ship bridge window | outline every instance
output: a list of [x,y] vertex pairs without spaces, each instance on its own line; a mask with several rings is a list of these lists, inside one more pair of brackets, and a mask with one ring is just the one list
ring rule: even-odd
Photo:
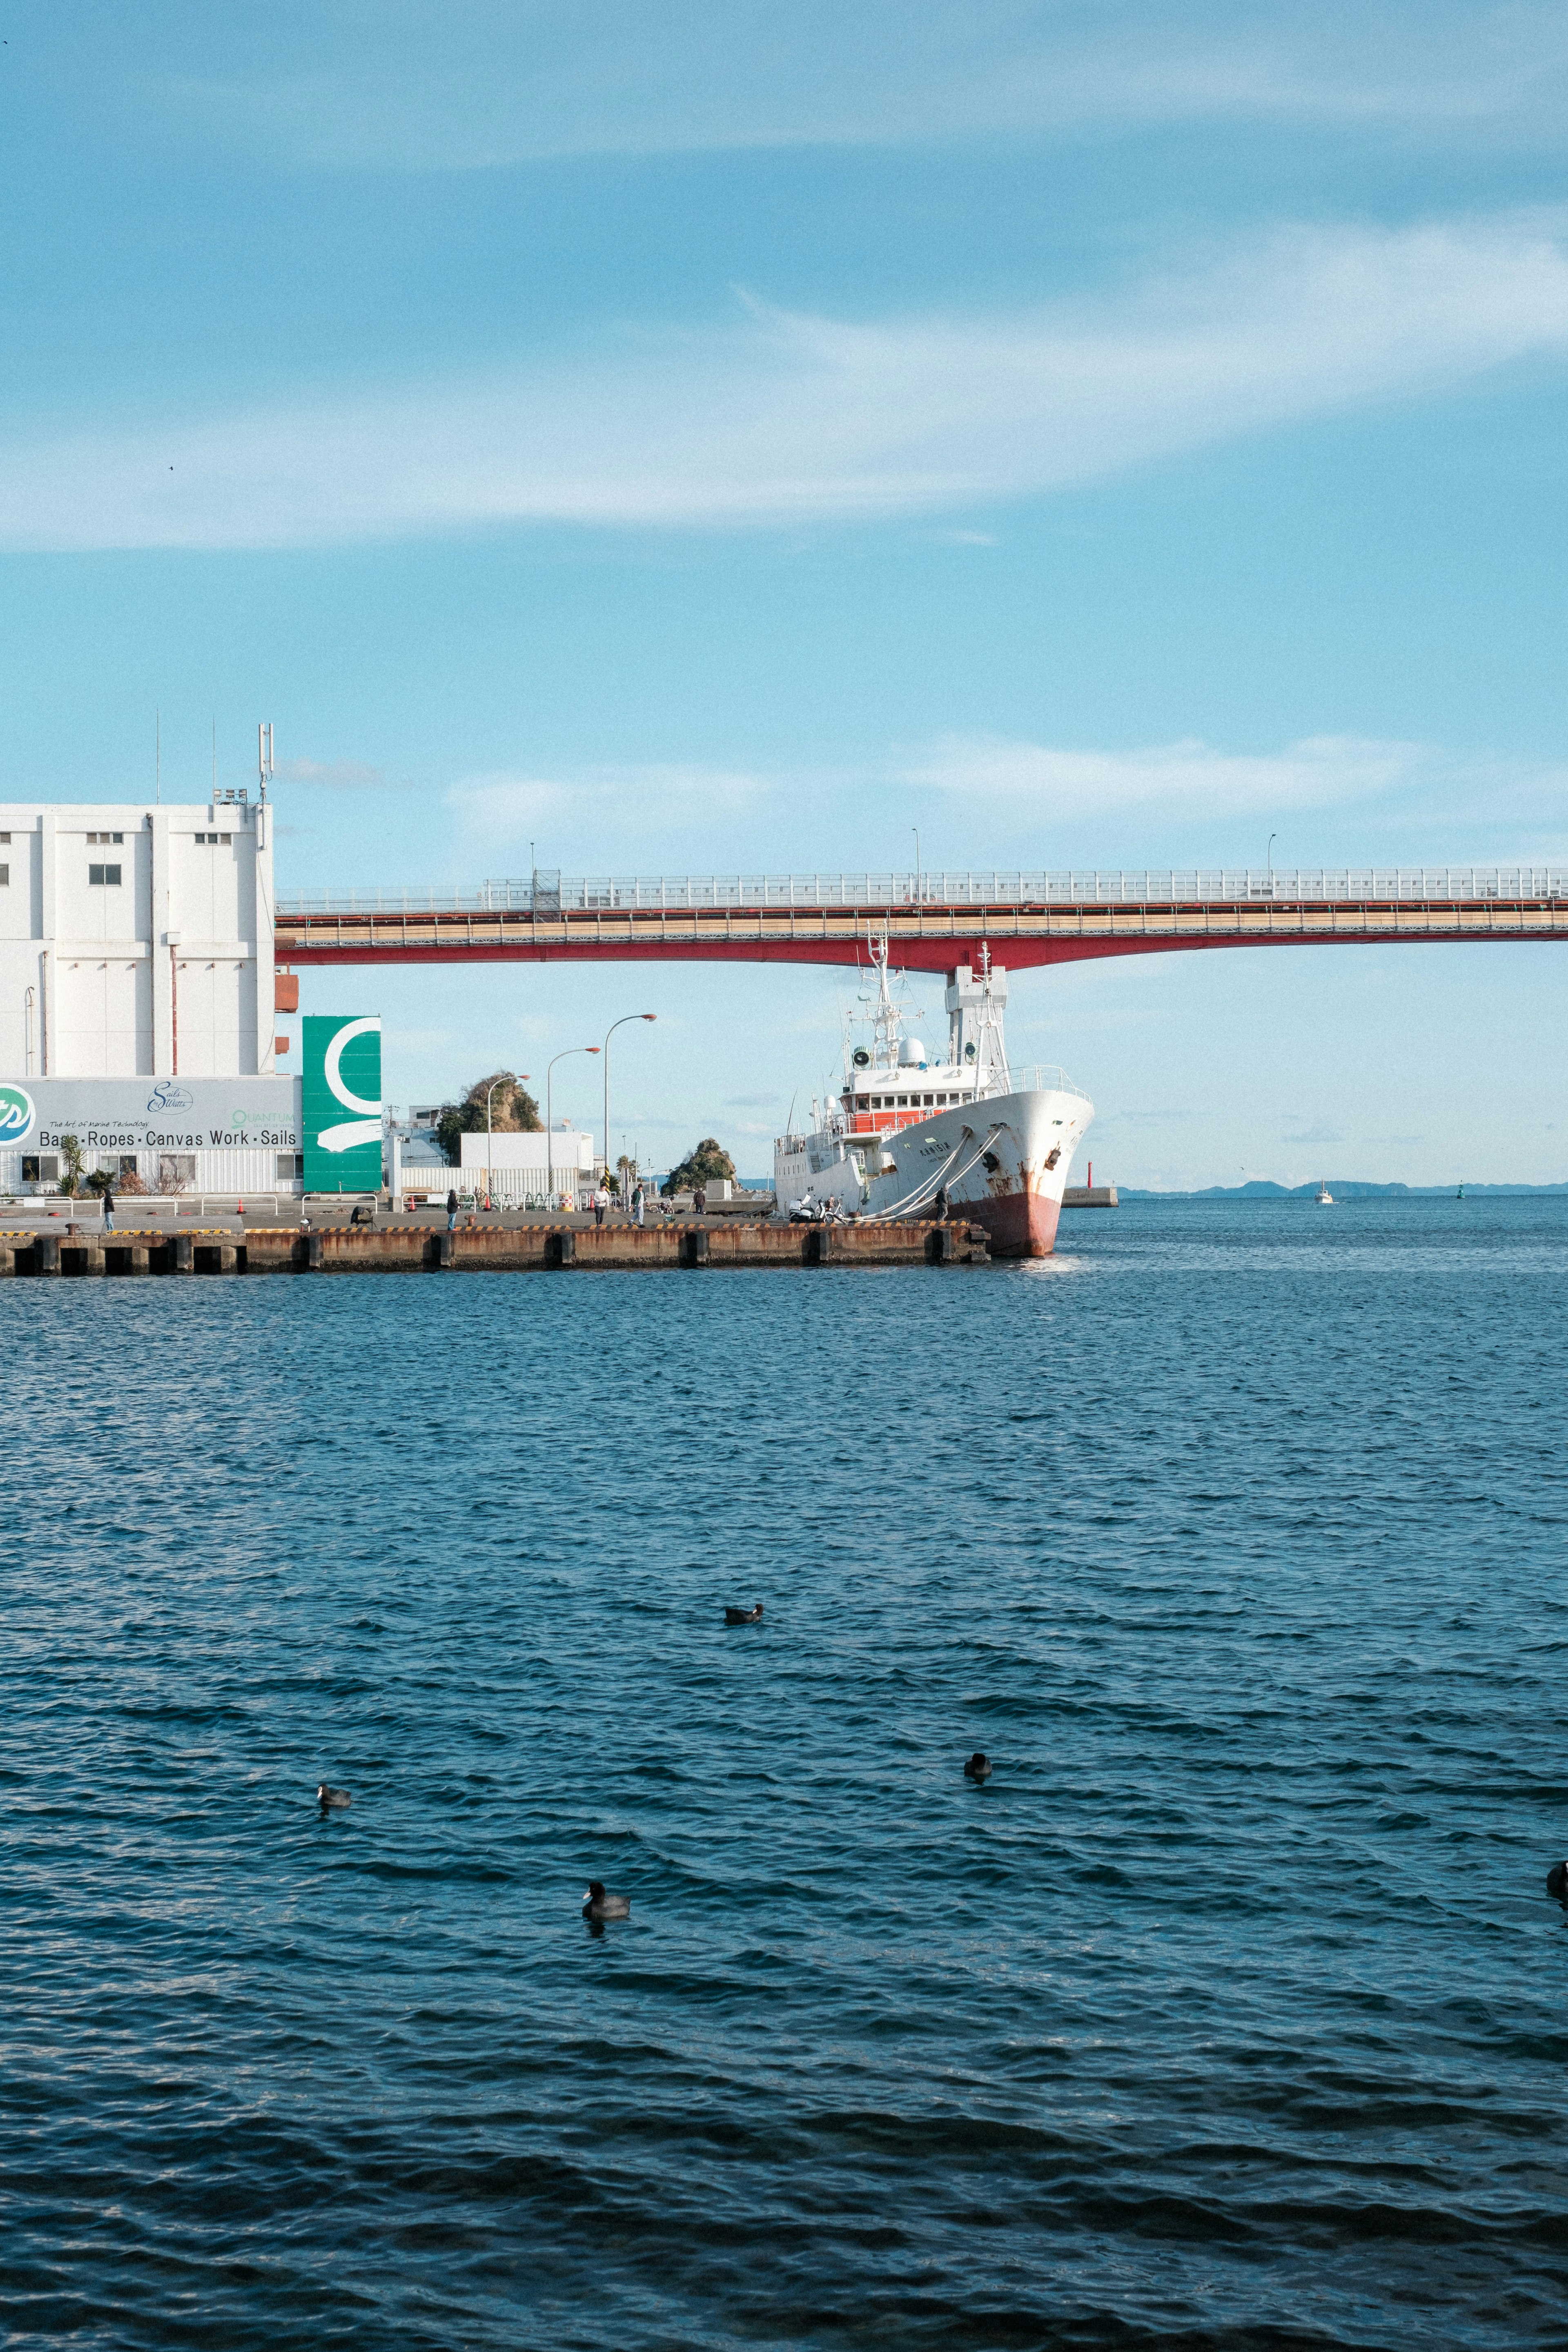
[[904,1095],[900,1095],[896,1097],[896,1108],[907,1108],[909,1103],[909,1097]]

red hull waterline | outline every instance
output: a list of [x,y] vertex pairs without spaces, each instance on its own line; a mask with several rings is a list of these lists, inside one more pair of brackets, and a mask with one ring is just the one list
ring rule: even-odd
[[999,1257],[1043,1257],[1053,1254],[1060,1205],[1051,1198],[1028,1192],[989,1196],[980,1202],[960,1203],[960,1213],[985,1228],[991,1255]]

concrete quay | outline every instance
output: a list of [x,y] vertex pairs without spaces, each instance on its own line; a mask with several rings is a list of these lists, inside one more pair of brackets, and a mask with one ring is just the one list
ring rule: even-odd
[[224,1227],[177,1234],[118,1230],[109,1236],[0,1233],[0,1276],[64,1278],[306,1273],[520,1272],[553,1270],[845,1265],[974,1265],[990,1263],[984,1229],[965,1223],[903,1222],[832,1225],[747,1224],[581,1225],[563,1223],[434,1231],[426,1225],[336,1226],[305,1232],[290,1227],[249,1228],[240,1236]]

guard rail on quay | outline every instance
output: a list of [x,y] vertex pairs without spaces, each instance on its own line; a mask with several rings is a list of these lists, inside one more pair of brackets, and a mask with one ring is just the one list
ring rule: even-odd
[[1239,946],[1568,939],[1568,866],[1295,870],[1238,869],[744,876],[501,880],[468,892],[352,891],[341,896],[279,899],[274,933],[277,961],[289,965],[641,959],[865,963],[869,939],[884,937],[898,967],[939,971],[975,959],[984,944],[1009,969],[1112,955]]

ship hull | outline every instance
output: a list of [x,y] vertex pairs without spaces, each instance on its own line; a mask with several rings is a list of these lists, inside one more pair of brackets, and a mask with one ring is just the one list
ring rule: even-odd
[[[826,1133],[806,1139],[799,1154],[777,1158],[774,1171],[781,1213],[800,1198],[864,1216],[934,1216],[940,1213],[935,1188],[942,1186],[948,1215],[970,1220],[984,1228],[992,1255],[1000,1257],[1042,1257],[1052,1254],[1070,1161],[1092,1118],[1092,1108],[1082,1096],[1052,1090],[1031,1090],[972,1099],[885,1138],[880,1148]],[[863,1155],[867,1172],[863,1175],[851,1150]]]
[[1036,1191],[963,1203],[963,1213],[987,1232],[989,1254],[996,1257],[1044,1257],[1053,1254],[1061,1202]]

